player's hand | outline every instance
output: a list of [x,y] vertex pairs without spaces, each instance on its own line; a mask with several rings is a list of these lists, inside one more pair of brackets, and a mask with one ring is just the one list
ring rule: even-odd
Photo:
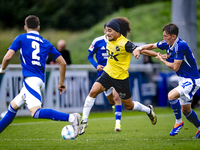
[[137,60],[140,56],[140,49],[138,48],[136,48],[132,53]]
[[167,54],[160,54],[163,59],[168,59],[169,57],[169,55]]
[[162,54],[158,53],[156,57],[154,58],[156,58],[162,62],[163,61]]
[[61,94],[65,92],[65,85],[64,84],[60,84],[59,82],[58,89],[60,91],[60,95],[63,95]]
[[97,71],[102,71],[104,67],[105,66],[99,65],[97,67]]

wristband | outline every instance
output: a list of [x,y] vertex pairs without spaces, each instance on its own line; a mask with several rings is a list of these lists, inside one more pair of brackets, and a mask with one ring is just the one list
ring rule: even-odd
[[139,47],[140,51],[142,50],[142,47]]
[[4,71],[1,67],[0,69],[0,73],[5,73],[5,69]]

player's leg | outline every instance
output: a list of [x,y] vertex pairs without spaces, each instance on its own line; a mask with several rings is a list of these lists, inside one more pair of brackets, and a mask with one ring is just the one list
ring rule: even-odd
[[115,116],[116,120],[115,129],[116,132],[120,132],[121,130],[121,124],[120,126],[122,111],[122,107],[121,100],[118,93],[117,94],[116,90],[112,87],[106,91],[104,91],[105,95],[106,95],[108,100],[110,104],[111,105],[115,105],[115,110],[114,108],[115,112]]
[[180,129],[184,126],[184,124],[182,120],[181,113],[181,108],[180,103],[178,97],[179,99],[180,95],[178,91],[177,92],[177,88],[176,88],[172,90],[168,93],[168,98],[169,104],[170,104],[176,118],[176,121],[174,126],[170,133],[170,136],[173,136],[179,133]]
[[184,101],[181,101],[181,105],[182,111],[185,116],[189,122],[190,121],[197,129],[197,132],[195,136],[193,137],[196,138],[200,138],[200,120],[199,120],[197,115],[191,108],[191,103],[187,103],[185,102],[184,104]]
[[42,103],[41,102],[41,89],[44,85],[43,81],[41,79],[34,77],[29,77],[24,80],[24,95],[25,95],[24,99],[26,102],[27,106],[29,109],[33,118],[38,119],[49,119],[57,121],[66,121],[70,122],[73,127],[75,131],[75,138],[78,134],[79,128],[80,116],[78,113],[70,114],[64,113],[51,109],[47,109],[41,108]]
[[[24,105],[25,102],[24,101],[22,98],[22,92],[21,92],[11,101],[11,102],[8,108],[8,110],[6,114],[0,121],[0,133],[12,122],[16,115],[18,109],[23,105]],[[22,89],[21,91],[23,90],[23,87]]]
[[139,111],[144,112],[147,114],[150,119],[152,124],[155,125],[157,121],[157,118],[155,113],[154,112],[153,107],[152,105],[146,106],[137,101],[132,101],[132,100],[131,98],[127,99],[123,99],[121,98],[122,101],[126,109],[131,110],[135,110]]
[[101,84],[102,83],[96,82],[95,82],[92,87],[87,97],[86,98],[83,109],[83,114],[81,122],[80,127],[79,135],[81,135],[85,133],[85,127],[86,129],[88,125],[87,120],[89,116],[91,110],[93,106],[97,95],[102,92],[106,90],[105,89]]

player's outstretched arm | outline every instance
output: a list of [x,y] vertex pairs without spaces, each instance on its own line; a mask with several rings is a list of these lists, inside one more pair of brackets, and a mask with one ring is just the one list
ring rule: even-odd
[[10,49],[9,49],[5,55],[2,61],[2,65],[0,69],[0,73],[3,74],[5,73],[5,70],[9,64],[12,57],[14,56],[15,52],[14,50]]
[[58,88],[60,92],[60,94],[64,93],[65,89],[65,84],[64,84],[66,69],[66,63],[62,56],[59,56],[56,60],[56,61],[60,66],[59,70],[60,72],[60,76],[59,81]]

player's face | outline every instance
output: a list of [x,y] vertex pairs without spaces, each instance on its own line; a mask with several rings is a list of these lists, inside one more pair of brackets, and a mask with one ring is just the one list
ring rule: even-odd
[[167,34],[166,31],[163,31],[163,39],[168,43],[166,44],[172,46],[174,43],[176,39],[176,35],[172,34],[171,36],[171,34]]
[[120,33],[116,32],[116,31],[109,27],[106,27],[106,36],[107,36],[109,41],[116,41],[119,36],[120,38]]

